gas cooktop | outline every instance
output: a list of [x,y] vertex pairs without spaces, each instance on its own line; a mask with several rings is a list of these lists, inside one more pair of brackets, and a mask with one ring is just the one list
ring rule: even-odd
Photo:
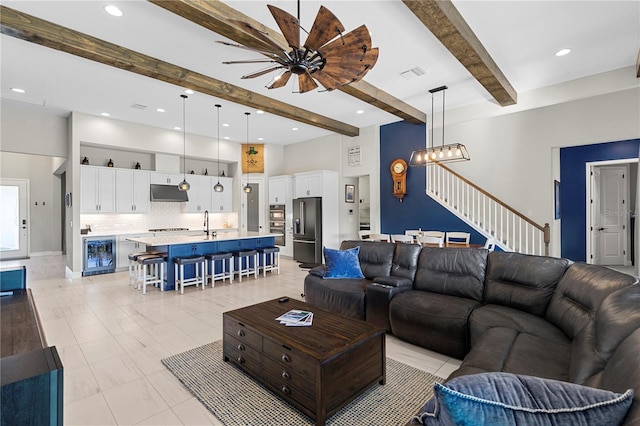
[[155,229],[149,229],[149,232],[168,232],[183,231],[187,231],[190,229],[186,228],[159,228]]

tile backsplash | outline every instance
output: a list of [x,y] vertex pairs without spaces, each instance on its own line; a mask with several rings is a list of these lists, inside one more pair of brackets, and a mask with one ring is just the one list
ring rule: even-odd
[[[130,214],[117,213],[85,214],[80,215],[82,229],[90,226],[93,233],[98,233],[102,234],[112,232],[117,233],[130,232],[135,233],[158,228],[188,228],[192,230],[203,230],[204,213],[182,213],[182,203],[172,202],[151,202],[150,213]],[[209,223],[210,229],[232,228],[238,228],[238,213],[213,213],[209,212]]]

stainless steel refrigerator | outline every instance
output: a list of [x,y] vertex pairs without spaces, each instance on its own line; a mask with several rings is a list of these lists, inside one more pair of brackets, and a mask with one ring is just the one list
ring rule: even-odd
[[322,264],[322,199],[319,197],[311,197],[309,198],[299,198],[293,200],[293,251],[295,260],[302,263]]

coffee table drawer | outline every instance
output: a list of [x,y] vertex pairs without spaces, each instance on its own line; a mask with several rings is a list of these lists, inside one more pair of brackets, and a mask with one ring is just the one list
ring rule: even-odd
[[258,361],[262,360],[262,356],[260,352],[252,347],[237,339],[233,336],[225,333],[224,338],[224,348],[225,354],[229,354],[233,353],[236,359],[240,356],[244,358],[249,358]]
[[231,318],[225,315],[224,320],[223,329],[226,334],[234,337],[246,345],[254,348],[258,350],[262,350],[262,336],[254,331],[248,328],[242,323]]
[[264,369],[262,374],[265,379],[271,383],[281,385],[292,385],[307,394],[310,398],[315,399],[315,391],[314,380],[311,378],[286,365],[282,365],[282,363],[275,361],[268,357],[263,357],[262,361]]
[[262,370],[262,355],[256,351],[252,349],[245,351],[238,350],[236,345],[229,343],[225,338],[224,347],[224,353],[225,359],[237,365],[243,369],[247,369],[259,375]]
[[263,345],[263,353],[268,357],[272,359],[281,366],[297,372],[310,378],[315,378],[315,362],[312,358],[293,349],[288,346],[266,338],[264,338],[262,343]]

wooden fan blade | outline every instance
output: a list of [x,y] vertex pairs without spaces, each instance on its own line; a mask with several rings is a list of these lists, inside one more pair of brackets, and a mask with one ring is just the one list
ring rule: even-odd
[[298,74],[299,89],[300,93],[304,93],[313,90],[318,87],[316,83],[311,76],[308,73]]
[[282,87],[286,85],[290,78],[292,73],[288,70],[281,74],[280,75],[278,79],[274,79],[274,82],[270,85],[266,87],[269,89],[273,89]]
[[369,70],[371,70],[377,61],[379,52],[376,47],[363,56],[362,51],[348,56],[328,57],[324,66],[322,72],[343,83],[348,84],[352,82],[361,80]]
[[279,52],[285,51],[285,48],[273,40],[265,33],[257,29],[251,25],[242,21],[233,19],[229,22],[231,22],[246,32],[261,40],[278,51]]
[[336,16],[323,6],[321,6],[312,27],[308,37],[304,44],[305,47],[312,50],[316,50],[346,30]]
[[344,83],[336,79],[330,75],[321,71],[316,72],[311,75],[324,87],[329,91],[333,90],[345,84]]
[[300,48],[300,30],[299,21],[296,17],[281,9],[272,5],[267,5],[274,19],[282,32],[290,47],[296,48]]
[[371,40],[368,29],[365,25],[361,25],[361,26],[346,34],[319,48],[318,50],[323,56],[336,55],[341,55],[350,51],[362,50],[362,46],[366,46],[369,50],[371,47]]
[[282,63],[286,63],[285,58],[279,55],[280,52],[269,51],[242,45],[231,43],[224,41],[214,41],[217,43],[232,47],[239,48],[259,53],[272,58],[277,61]]
[[249,79],[264,75],[273,71],[280,69],[284,68],[283,67],[282,65],[279,65],[271,67],[252,73],[253,74],[247,74],[242,76],[241,79]]

